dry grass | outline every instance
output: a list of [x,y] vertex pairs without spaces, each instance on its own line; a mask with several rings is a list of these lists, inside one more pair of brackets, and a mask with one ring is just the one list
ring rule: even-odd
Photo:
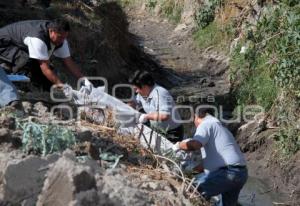
[[[154,180],[167,180],[172,187],[177,189],[176,190],[180,193],[184,195],[194,202],[197,205],[206,205],[206,202],[200,196],[197,190],[192,184],[193,180],[185,176],[180,169],[180,167],[172,160],[166,157],[155,154],[149,149],[142,147],[138,139],[134,136],[122,135],[118,134],[116,127],[110,127],[102,125],[97,125],[93,123],[83,121],[82,125],[92,130],[94,135],[101,137],[101,141],[106,141],[110,142],[105,151],[114,150],[112,148],[121,146],[124,150],[125,154],[121,162],[126,165],[126,171],[131,174],[135,174],[139,176],[146,175]],[[129,157],[135,157],[137,160],[137,162],[132,162]],[[176,166],[179,173],[172,171]]]

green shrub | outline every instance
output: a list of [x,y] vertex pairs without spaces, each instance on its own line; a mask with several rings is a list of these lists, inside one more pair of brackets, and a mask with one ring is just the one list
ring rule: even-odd
[[[299,99],[300,95],[300,10],[300,4],[292,0],[282,0],[279,4],[269,6],[257,23],[256,27],[248,28],[248,33],[236,48],[231,57],[230,68],[231,66],[231,79],[234,85],[234,93],[237,99],[238,104],[242,106],[249,104],[259,104],[264,107],[281,128],[275,138],[277,144],[284,155],[291,155],[300,150],[299,108],[300,103]],[[247,48],[246,52],[242,54],[240,53],[242,45]]]
[[286,127],[288,128],[281,129],[275,137],[277,144],[280,148],[282,153],[287,156],[290,156],[294,154],[298,151],[300,150],[300,129],[293,127]]
[[161,8],[162,15],[166,17],[171,21],[175,23],[177,23],[180,21],[182,12],[183,10],[183,1],[181,0],[147,0],[146,3],[146,7],[152,10],[159,4],[159,5]]
[[199,28],[202,29],[206,27],[212,22],[214,21],[215,15],[215,11],[217,7],[221,5],[222,0],[206,0],[202,6],[198,11],[195,16],[195,19]]
[[158,0],[147,0],[146,3],[146,7],[152,9],[154,9],[156,6],[158,2],[156,1]]
[[224,29],[223,27],[216,22],[213,22],[206,27],[202,29],[198,29],[198,31],[194,34],[194,38],[196,42],[199,47],[200,48],[204,49],[211,46],[215,47],[215,49],[223,52],[224,53],[228,52],[230,43],[229,43],[232,38],[231,25],[225,25]]
[[271,79],[269,75],[264,73],[262,73],[254,76],[250,76],[250,77],[245,79],[243,83],[239,88],[236,94],[238,101],[237,101],[239,105],[256,104],[257,104],[263,107],[266,111],[271,108],[272,105],[277,96],[278,90],[273,80],[274,79]]
[[238,105],[244,106],[248,104],[257,104],[261,106],[266,110],[270,109],[272,105],[278,94],[279,89],[274,80],[270,71],[265,63],[267,61],[266,56],[262,55],[260,56],[256,55],[255,50],[250,47],[246,54],[241,54],[241,44],[233,51],[232,58],[230,62],[231,68],[230,77],[232,82],[234,86],[233,93],[237,101]]
[[[251,104],[255,103],[260,104],[266,109],[269,109],[277,95],[277,90],[282,89],[292,91],[296,93],[300,91],[300,40],[300,12],[299,7],[290,7],[285,4],[271,7],[259,21],[255,29],[249,30],[247,37],[236,49],[231,58],[231,77],[235,85],[235,92],[237,100],[240,104]],[[247,46],[247,50],[245,54],[240,54],[241,45]]]
[[181,16],[183,9],[182,1],[178,0],[163,0],[161,3],[162,11],[163,15],[167,17],[167,18],[175,23],[178,23],[180,21],[181,17]]
[[253,36],[250,40],[255,44],[256,56],[261,55],[265,55],[267,59],[266,63],[273,73],[276,83],[281,87],[290,90],[300,91],[300,32],[300,5],[292,7],[285,4],[280,4],[280,5],[270,8],[266,15],[258,22],[257,29]]

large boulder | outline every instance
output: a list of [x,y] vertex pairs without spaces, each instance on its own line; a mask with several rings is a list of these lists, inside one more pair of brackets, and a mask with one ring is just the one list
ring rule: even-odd
[[55,205],[99,205],[98,202],[97,190],[95,177],[95,173],[100,172],[100,168],[97,166],[96,162],[88,163],[79,163],[76,158],[74,153],[69,150],[66,150],[63,155],[54,165],[47,174],[47,178],[45,182],[41,193],[39,196],[37,204],[38,206]]
[[58,155],[51,155],[46,158],[42,158],[34,156],[30,156],[24,159],[16,159],[18,160],[10,159],[5,159],[8,161],[2,161],[4,167],[3,174],[1,179],[3,184],[3,200],[12,204],[18,204],[22,203],[26,205],[24,202],[36,202],[38,194],[39,194],[42,188],[45,177],[46,172],[49,165],[58,159]]

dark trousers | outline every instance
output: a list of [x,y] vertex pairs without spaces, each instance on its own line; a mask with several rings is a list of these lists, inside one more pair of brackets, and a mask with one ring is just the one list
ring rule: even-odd
[[245,184],[247,180],[248,176],[248,172],[246,167],[227,166],[219,169],[215,171],[208,173],[209,174],[202,173],[196,176],[196,181],[195,183],[198,188],[198,190],[202,195],[202,196],[208,200],[213,196],[221,194],[222,196],[222,205],[220,201],[217,205],[228,206],[237,206],[239,194],[242,188]]

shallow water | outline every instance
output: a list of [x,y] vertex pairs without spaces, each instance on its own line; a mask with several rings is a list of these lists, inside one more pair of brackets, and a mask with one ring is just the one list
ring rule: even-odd
[[261,180],[257,178],[253,177],[250,176],[246,184],[243,188],[240,194],[239,199],[239,203],[244,206],[270,206],[274,205],[273,202],[282,202],[280,201],[280,197],[281,196],[276,193]]

